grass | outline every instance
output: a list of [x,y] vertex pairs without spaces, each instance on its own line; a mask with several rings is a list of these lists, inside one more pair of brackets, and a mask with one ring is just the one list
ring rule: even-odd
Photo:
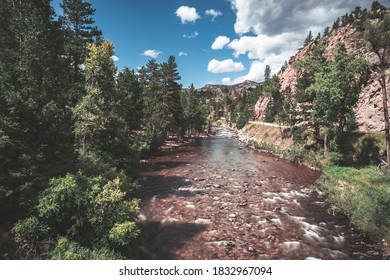
[[385,239],[389,244],[390,240],[390,180],[383,177],[379,171],[375,166],[366,166],[361,168],[332,166],[326,166],[325,173],[320,179],[320,183],[326,192],[331,203],[341,209],[349,218],[351,222],[364,232],[374,239]]

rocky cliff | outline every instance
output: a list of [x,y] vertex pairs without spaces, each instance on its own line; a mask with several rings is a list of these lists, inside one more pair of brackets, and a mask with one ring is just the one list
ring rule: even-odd
[[214,99],[218,101],[222,100],[225,95],[227,95],[235,99],[241,96],[246,92],[256,90],[257,88],[260,84],[252,81],[244,81],[244,82],[234,85],[229,86],[225,85],[214,85],[208,84],[201,88],[196,91],[199,96],[206,98],[210,98]]
[[[370,45],[363,37],[359,31],[353,25],[349,25],[335,30],[329,35],[321,39],[326,45],[326,53],[330,59],[336,48],[338,42],[342,42],[345,44],[347,51],[358,55],[362,55],[371,63],[371,68],[368,74],[368,82],[363,87],[361,91],[359,100],[355,108],[356,120],[361,131],[379,131],[384,130],[383,107],[380,82],[378,80],[379,74],[378,70],[379,60],[373,51]],[[278,73],[281,86],[281,92],[289,91],[292,96],[296,91],[296,82],[298,77],[298,73],[293,66],[295,62],[306,57],[313,47],[313,42],[302,49],[294,56],[290,58],[287,66]],[[269,101],[269,97],[261,97],[258,101],[255,107],[255,116],[257,120],[263,120],[266,107]],[[387,71],[387,91],[390,92],[390,68]]]

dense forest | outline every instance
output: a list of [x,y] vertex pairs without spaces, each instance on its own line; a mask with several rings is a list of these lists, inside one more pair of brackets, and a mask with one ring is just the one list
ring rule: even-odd
[[169,135],[182,139],[203,130],[207,115],[207,106],[195,95],[193,87],[183,91],[174,55],[161,65],[152,59],[137,72],[130,69],[117,70],[113,60],[114,47],[94,24],[94,9],[89,3],[81,0],[64,0],[61,5],[63,13],[60,17],[55,14],[49,0],[5,0],[0,2],[0,95],[0,258],[44,259],[113,259],[122,258],[122,247],[137,238],[139,231],[136,224],[139,213],[139,202],[132,194],[139,159],[155,153]]
[[[387,104],[386,75],[390,45],[390,17],[387,9],[377,1],[373,2],[371,12],[357,7],[354,11],[339,18],[315,38],[310,31],[302,46],[311,46],[311,51],[305,59],[295,62],[294,67],[299,74],[294,96],[289,90],[281,92],[279,78],[272,74],[269,65],[264,70],[264,81],[254,90],[249,90],[238,96],[224,95],[219,101],[203,98],[194,87],[183,89],[175,57],[171,55],[166,62],[160,63],[153,59],[139,69],[117,69],[113,59],[115,48],[94,23],[94,9],[88,2],[80,0],[62,0],[62,15],[56,15],[48,0],[1,0],[0,6],[0,259],[125,259],[126,246],[136,240],[141,234],[137,224],[139,217],[139,200],[133,195],[140,159],[154,155],[170,136],[179,141],[202,132],[211,121],[217,122],[222,118],[229,124],[241,130],[255,115],[255,105],[261,97],[270,98],[263,121],[291,126],[287,136],[292,138],[295,145],[294,155],[319,155],[331,164],[328,170],[353,176],[353,170],[337,169],[338,165],[377,164],[375,156],[380,152],[362,148],[362,158],[344,146],[357,127],[353,110],[371,66],[363,56],[349,53],[341,41],[331,56],[326,53],[324,39],[338,28],[353,25],[370,44],[379,61],[380,80],[383,90],[386,154],[390,163],[390,128]],[[350,207],[352,220],[360,226],[358,219],[366,216],[366,228],[375,228],[374,237],[390,236],[389,203],[388,182],[380,177],[381,187],[375,192],[367,193],[367,187],[362,188],[362,198],[376,200],[372,208],[361,208],[352,196],[343,196],[345,207]]]

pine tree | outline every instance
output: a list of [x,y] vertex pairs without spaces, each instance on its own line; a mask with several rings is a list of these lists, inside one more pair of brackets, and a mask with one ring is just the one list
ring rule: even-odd
[[170,56],[167,62],[161,65],[162,79],[162,100],[164,108],[164,113],[167,118],[169,124],[169,128],[170,132],[174,132],[179,138],[183,136],[182,124],[183,118],[183,114],[180,101],[181,84],[177,83],[181,78],[177,69],[176,61],[174,56]]
[[329,35],[330,33],[330,27],[328,26],[324,29],[323,36],[324,37],[325,37]]
[[60,18],[65,34],[65,52],[67,57],[72,68],[70,71],[70,79],[72,83],[84,82],[81,73],[81,66],[85,61],[87,54],[87,44],[97,43],[101,43],[101,31],[95,26],[93,26],[94,22],[92,17],[96,11],[91,6],[91,4],[82,0],[64,0],[60,5],[63,10],[63,14]]
[[35,202],[36,196],[48,178],[63,171],[66,161],[70,166],[69,151],[72,146],[69,130],[70,120],[66,114],[66,95],[62,94],[65,84],[62,54],[61,35],[58,24],[53,18],[54,13],[49,0],[25,1],[7,1],[1,1],[1,10],[7,9],[9,15],[3,18],[4,24],[2,28],[7,40],[2,40],[1,57],[2,76],[1,104],[2,108],[2,132],[5,136],[7,146],[1,145],[0,149],[6,148],[8,150],[0,153],[5,156],[0,178],[6,182],[8,195],[8,201],[14,199],[13,205],[25,210]]
[[264,81],[266,82],[270,81],[271,77],[271,69],[269,65],[266,65],[264,73]]
[[142,123],[144,115],[144,102],[142,92],[142,88],[137,76],[134,71],[133,71],[126,68],[118,74],[117,81],[117,95],[118,101],[117,108],[117,115],[122,115],[127,125],[128,129],[130,133],[141,128]]
[[305,39],[304,43],[304,47],[308,45],[312,42],[314,38],[313,39],[312,33],[310,30],[306,38]]

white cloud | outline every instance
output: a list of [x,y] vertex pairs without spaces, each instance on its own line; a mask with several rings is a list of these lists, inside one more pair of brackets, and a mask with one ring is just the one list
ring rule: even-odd
[[230,0],[234,9],[235,9],[237,18],[234,27],[237,34],[244,34],[252,31],[256,34],[263,34],[272,35],[289,32],[300,32],[314,26],[321,26],[322,30],[328,25],[330,25],[340,16],[351,11],[357,6],[365,7],[370,6],[370,1],[360,0],[348,0],[344,1],[336,0],[318,1],[312,0],[308,1],[296,0],[291,0],[287,1],[279,0],[270,1],[266,0]]
[[270,66],[273,74],[277,74],[284,62],[289,60],[291,56],[295,55],[302,44],[309,31],[312,31],[314,36],[318,33],[323,31],[326,26],[331,26],[333,22],[338,17],[353,10],[357,6],[364,8],[371,6],[370,1],[360,0],[347,0],[345,1],[333,0],[324,1],[314,0],[307,1],[295,0],[284,1],[280,0],[269,1],[265,0],[230,0],[233,8],[236,13],[236,21],[234,27],[236,33],[240,35],[238,39],[234,39],[225,47],[233,50],[233,56],[237,58],[245,54],[252,62],[247,74],[237,77],[226,77],[222,79],[222,83],[227,84],[235,84],[247,80],[262,81],[266,64]]
[[212,73],[220,73],[237,72],[245,70],[245,68],[241,62],[234,62],[233,60],[229,59],[223,61],[219,61],[215,59],[214,59],[209,62],[208,67],[208,71]]
[[230,42],[230,38],[229,38],[225,36],[218,36],[215,40],[211,47],[214,50],[218,50],[222,49]]
[[200,20],[200,16],[197,12],[195,8],[186,6],[181,6],[176,10],[176,14],[181,20],[182,24],[185,24],[191,22],[196,22],[199,18]]
[[184,52],[180,52],[179,54],[179,58],[181,56],[188,56],[188,54]]
[[119,57],[118,57],[114,55],[110,58],[115,62],[119,61]]
[[210,16],[212,17],[212,21],[213,21],[219,16],[223,15],[222,12],[212,9],[208,10],[207,11],[206,9],[205,14]]
[[190,34],[185,34],[184,33],[183,38],[190,39],[194,39],[198,37],[199,35],[200,34],[196,31]]
[[253,36],[243,36],[230,42],[226,47],[234,50],[234,56],[236,57],[247,54],[249,59],[264,59],[270,55],[281,55],[279,54],[293,55],[298,49],[302,44],[301,39],[299,34],[291,33],[283,33],[278,35],[272,36],[263,35]]
[[163,52],[156,50],[147,50],[141,55],[148,56],[154,58],[156,58]]

